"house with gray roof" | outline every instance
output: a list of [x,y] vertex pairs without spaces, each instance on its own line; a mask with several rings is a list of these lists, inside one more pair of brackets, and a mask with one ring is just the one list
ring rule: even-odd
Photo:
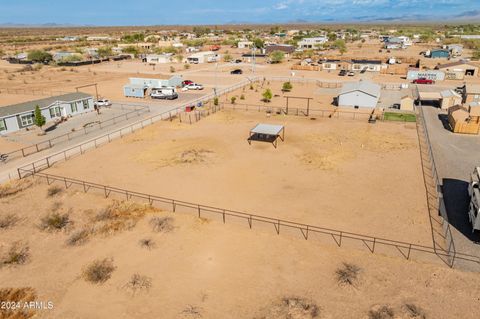
[[93,97],[88,94],[80,92],[77,92],[36,100],[0,107],[0,134],[5,134],[17,131],[34,125],[34,110],[38,104],[42,114],[45,118],[47,123],[63,117],[69,117],[73,116],[94,110],[94,106]]
[[341,91],[338,97],[338,106],[344,106],[358,108],[375,108],[380,98],[381,86],[372,82],[368,81],[361,81],[357,82],[353,82],[345,83],[342,87]]

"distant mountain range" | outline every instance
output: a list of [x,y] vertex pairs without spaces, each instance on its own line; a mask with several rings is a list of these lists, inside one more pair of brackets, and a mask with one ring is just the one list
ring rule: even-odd
[[[423,23],[434,23],[436,22],[441,23],[445,22],[456,23],[464,23],[468,22],[477,23],[480,21],[480,10],[471,10],[447,16],[439,16],[416,14],[408,14],[396,16],[383,16],[370,15],[358,16],[347,19],[335,18],[324,18],[320,20],[308,20],[299,18],[286,21],[276,21],[272,20],[266,21],[230,21],[223,23],[217,23],[213,20],[210,24],[230,24],[234,25],[255,24],[320,24],[324,23],[328,24],[343,23]],[[53,23],[32,24],[10,23],[0,23],[0,28],[54,28],[95,27],[99,25],[86,24],[84,25]]]

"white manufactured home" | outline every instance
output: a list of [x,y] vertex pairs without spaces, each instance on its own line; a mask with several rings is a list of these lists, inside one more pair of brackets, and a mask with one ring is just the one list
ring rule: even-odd
[[73,116],[94,110],[94,106],[93,97],[87,93],[77,92],[27,102],[0,107],[0,134],[8,134],[34,125],[34,110],[38,104],[42,114],[45,118],[47,123],[63,117]]
[[205,51],[203,52],[199,52],[191,55],[187,57],[187,59],[188,63],[193,64],[211,63],[220,61],[220,55],[212,51]]

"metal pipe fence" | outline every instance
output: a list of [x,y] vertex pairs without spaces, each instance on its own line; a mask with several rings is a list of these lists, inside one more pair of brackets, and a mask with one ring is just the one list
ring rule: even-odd
[[[381,247],[389,247],[398,254],[408,260],[418,253],[422,255],[428,254],[437,256],[450,267],[454,267],[454,263],[449,263],[441,257],[448,257],[448,253],[440,252],[433,247],[361,234],[296,222],[233,210],[194,203],[172,198],[148,194],[110,186],[67,177],[41,173],[34,168],[30,170],[24,169],[18,169],[19,178],[38,177],[46,180],[49,185],[55,182],[59,182],[66,188],[74,186],[81,187],[86,194],[89,190],[95,190],[100,192],[107,198],[112,195],[116,195],[124,198],[127,200],[136,199],[146,201],[149,205],[156,206],[163,204],[168,205],[173,213],[179,212],[179,209],[183,208],[184,212],[193,213],[199,217],[208,214],[216,216],[226,223],[227,219],[233,219],[246,221],[251,230],[255,224],[265,224],[274,226],[275,231],[279,236],[282,229],[292,229],[306,240],[308,240],[312,234],[324,235],[335,242],[338,247],[344,245],[346,241],[353,241],[368,249],[372,253],[378,252]],[[475,263],[480,265],[480,258],[472,255],[457,253],[457,259]]]
[[141,115],[150,112],[150,108],[147,106],[130,105],[126,104],[120,104],[121,110],[132,109],[131,111],[100,122],[94,122],[89,127],[84,126],[83,129],[69,132],[31,145],[6,153],[9,159],[16,158],[26,157],[50,148],[61,142],[69,141],[79,136],[87,135],[99,129],[103,129]]
[[6,88],[0,88],[0,94],[30,95],[37,96],[51,96],[67,94],[70,92],[60,91],[40,90],[30,89],[26,89]]
[[[448,220],[448,216],[445,205],[439,177],[432,149],[424,114],[423,107],[420,105],[417,112],[417,133],[418,133],[422,159],[424,158],[422,151],[425,149],[424,146],[422,150],[422,139],[426,146],[426,151],[429,163],[429,169],[431,173],[431,178],[434,184],[435,192],[435,202],[432,203],[431,197],[428,193],[428,185],[426,185],[427,191],[427,200],[429,211],[430,212],[431,207],[439,213],[437,214],[441,217],[440,220],[430,215],[430,220],[432,224],[432,233],[434,246],[435,250],[440,249],[446,253],[451,259],[452,264],[454,263],[456,258],[458,258],[458,253],[456,249],[450,224]],[[441,225],[442,229],[442,234],[439,234],[446,244],[445,248],[438,244],[435,236],[434,223]]]

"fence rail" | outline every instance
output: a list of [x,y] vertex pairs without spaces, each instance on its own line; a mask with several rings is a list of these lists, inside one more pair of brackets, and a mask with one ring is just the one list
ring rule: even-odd
[[[169,205],[174,213],[178,212],[179,208],[188,209],[188,212],[192,213],[192,211],[200,217],[204,214],[214,214],[222,219],[223,223],[226,223],[227,217],[240,219],[246,221],[251,229],[254,222],[273,225],[276,232],[279,236],[281,229],[287,228],[296,230],[307,241],[311,233],[326,235],[330,238],[340,247],[347,240],[355,241],[363,245],[373,254],[377,251],[379,246],[393,247],[399,254],[407,260],[411,258],[412,254],[418,252],[423,254],[436,255],[440,257],[447,257],[447,253],[441,252],[432,247],[361,234],[306,224],[275,218],[233,210],[194,203],[176,199],[148,194],[91,182],[67,177],[42,173],[32,170],[18,169],[19,178],[38,177],[43,178],[49,185],[55,182],[60,182],[67,188],[75,185],[81,187],[85,193],[92,189],[99,191],[107,198],[113,194],[124,197],[127,201],[134,198],[147,201],[151,205],[165,204]],[[480,258],[472,255],[457,253],[457,259],[463,260],[475,263],[480,265]],[[453,263],[447,263],[448,266],[453,267]],[[445,262],[443,258],[440,259]]]
[[[431,173],[431,178],[434,184],[434,199],[428,191],[428,184],[425,185],[427,192],[427,201],[432,229],[432,233],[434,248],[436,251],[441,250],[447,254],[453,264],[458,257],[458,253],[456,249],[450,224],[448,220],[448,217],[441,188],[441,184],[436,165],[425,119],[423,108],[421,105],[416,109],[419,109],[417,113],[417,133],[419,137],[419,141],[421,150],[422,162],[426,162],[422,150],[422,139],[425,143],[428,160],[430,164],[428,168]],[[444,240],[446,244],[445,249],[440,245],[437,240],[438,235],[434,228],[436,225],[440,225],[442,229],[442,234],[440,234],[440,241]],[[431,215],[432,210],[437,212],[439,216],[441,216],[440,220]],[[427,176],[424,171],[425,179]],[[417,88],[417,95],[418,93],[418,86]]]
[[3,88],[0,88],[0,94],[24,95],[43,96],[53,96],[67,94],[70,92],[60,91],[43,90],[27,89]]
[[98,129],[102,129],[141,115],[150,112],[150,108],[147,106],[120,104],[121,109],[131,109],[131,111],[100,122],[95,122],[88,126],[84,126],[83,129],[69,132],[25,147],[6,153],[9,159],[19,157],[26,157],[50,148],[61,142],[68,141],[79,136],[87,135]]

